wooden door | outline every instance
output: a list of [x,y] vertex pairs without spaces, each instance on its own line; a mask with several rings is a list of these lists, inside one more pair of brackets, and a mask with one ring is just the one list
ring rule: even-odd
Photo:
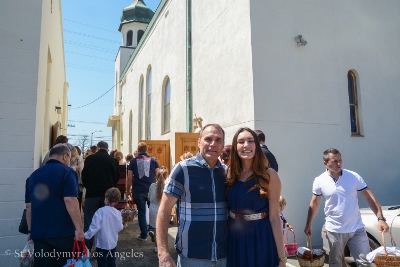
[[147,154],[156,158],[158,162],[159,166],[165,166],[168,168],[169,172],[171,171],[170,164],[171,160],[170,159],[170,141],[168,140],[142,140],[139,142],[145,142],[147,145]]
[[175,135],[175,163],[179,162],[180,160],[180,156],[185,152],[189,152],[193,154],[194,155],[196,155],[199,149],[198,148],[198,143],[199,133],[190,133],[176,132]]

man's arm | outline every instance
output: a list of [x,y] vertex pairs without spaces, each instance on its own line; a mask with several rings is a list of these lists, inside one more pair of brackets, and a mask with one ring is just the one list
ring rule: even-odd
[[28,240],[30,240],[30,236],[31,224],[31,203],[26,203],[26,218],[28,229]]
[[[374,196],[372,192],[368,189],[364,189],[366,190],[360,191],[360,193],[364,199],[365,199],[371,209],[377,217],[379,217],[383,216],[383,214],[381,206]],[[387,223],[383,220],[379,220],[378,223],[378,227],[379,231],[388,232],[389,227],[388,227]]]
[[66,206],[66,208],[74,224],[75,228],[75,239],[79,241],[84,241],[84,234],[83,230],[82,223],[81,215],[79,211],[79,206],[78,199],[75,197],[64,197],[64,202]]
[[177,201],[177,198],[165,193],[164,192],[161,200],[160,205],[158,212],[156,224],[157,226],[157,232],[156,230],[157,239],[156,237],[157,242],[159,261],[159,267],[166,266],[175,267],[176,265],[174,261],[169,253],[168,246],[168,228],[170,220],[171,212],[174,205]]
[[320,205],[322,197],[320,196],[313,195],[311,199],[308,211],[308,213],[306,225],[304,230],[305,234],[311,236],[312,234],[312,222],[316,215],[317,215]]

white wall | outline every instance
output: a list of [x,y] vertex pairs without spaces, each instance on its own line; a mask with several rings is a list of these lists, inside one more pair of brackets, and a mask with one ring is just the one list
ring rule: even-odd
[[[59,1],[52,1],[52,8],[50,1],[3,1],[0,10],[0,71],[0,186],[0,249],[0,260],[3,266],[15,266],[19,264],[14,254],[6,256],[4,252],[9,249],[13,252],[17,249],[21,250],[26,242],[26,236],[18,233],[18,227],[24,206],[25,179],[39,166],[42,159],[42,155],[48,148],[50,127],[44,130],[44,126],[48,127],[58,121],[66,121],[66,114],[58,115],[55,111],[55,105],[61,106],[63,111],[67,112],[66,101],[66,90],[69,86],[65,81],[65,73],[60,3]],[[51,69],[48,69],[48,57],[50,53],[52,60]],[[48,94],[48,100],[46,105],[46,88],[52,88]],[[47,77],[50,72],[52,77]]]
[[[282,193],[288,201],[286,213],[289,221],[300,234],[304,229],[313,179],[325,170],[322,161],[322,152],[329,147],[335,147],[341,151],[344,159],[344,167],[360,173],[382,204],[400,203],[396,187],[391,186],[397,180],[396,167],[397,159],[400,155],[398,138],[400,130],[396,123],[400,110],[394,106],[400,99],[400,94],[398,90],[400,67],[398,63],[400,55],[396,51],[400,38],[394,33],[400,29],[399,3],[394,1],[383,2],[369,1],[291,1],[251,1],[251,14],[256,128],[266,131],[267,145],[275,155],[279,164],[279,172],[283,185]],[[359,75],[360,109],[363,137],[351,137],[347,81],[347,71],[355,69]],[[314,223],[314,245],[321,245],[320,230],[324,220],[322,207]],[[297,46],[294,39],[300,33],[309,43],[305,46]],[[304,243],[304,235],[299,234],[300,242]],[[366,203],[362,200],[359,205],[366,208]]]

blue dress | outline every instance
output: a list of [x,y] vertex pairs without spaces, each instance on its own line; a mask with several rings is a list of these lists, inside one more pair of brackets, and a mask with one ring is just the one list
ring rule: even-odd
[[[229,216],[228,223],[228,254],[227,267],[237,266],[256,267],[260,266],[265,267],[275,267],[279,265],[278,255],[269,218],[268,216],[263,219],[248,221],[241,219],[234,219]],[[227,196],[228,210],[236,214],[253,214],[263,212],[269,212],[269,203],[268,199],[261,199],[258,187],[250,192],[247,191],[254,186],[255,182],[254,177],[246,182],[237,181],[229,190]]]

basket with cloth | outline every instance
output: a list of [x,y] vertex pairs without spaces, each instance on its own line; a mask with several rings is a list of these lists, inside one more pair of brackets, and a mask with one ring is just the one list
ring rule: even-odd
[[299,265],[302,267],[322,267],[324,264],[326,252],[324,249],[312,249],[311,239],[310,236],[306,235],[306,239],[307,247],[301,247],[297,249],[296,254],[297,260],[299,261]]
[[391,238],[392,247],[387,247],[385,243],[384,232],[382,232],[382,242],[383,246],[380,247],[367,254],[367,260],[372,263],[373,262],[378,267],[400,267],[400,248],[395,246],[397,245],[396,244],[390,232],[388,232]]

